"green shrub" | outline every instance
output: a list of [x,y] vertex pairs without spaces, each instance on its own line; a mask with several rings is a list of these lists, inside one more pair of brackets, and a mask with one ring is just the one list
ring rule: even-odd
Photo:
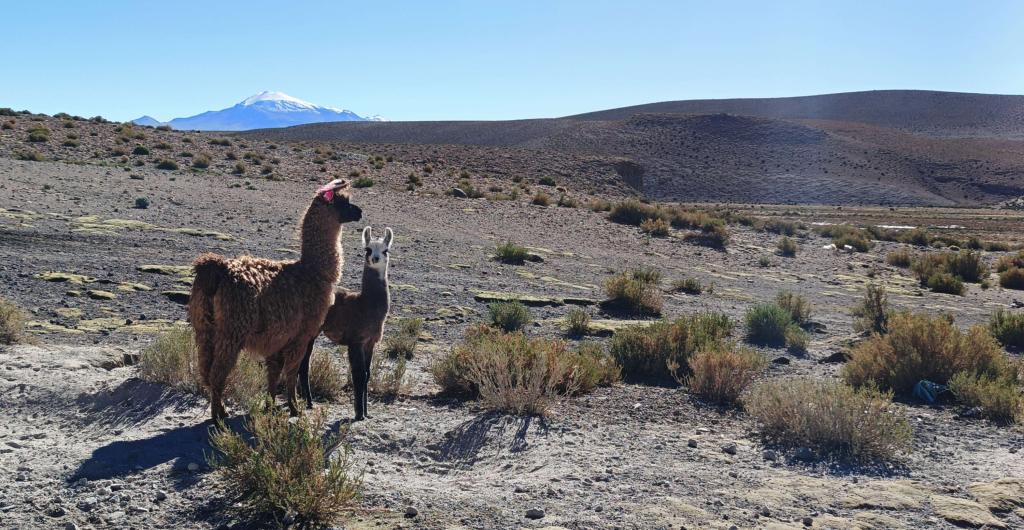
[[888,334],[874,335],[852,349],[850,361],[845,365],[842,374],[847,382],[856,386],[872,386],[902,394],[910,393],[918,381],[926,380],[945,385],[954,374],[965,371],[975,374],[1000,375],[1006,368],[1006,357],[999,345],[984,327],[976,326],[965,332],[956,327],[949,317],[934,317],[924,314],[900,313],[892,316],[888,323]]
[[687,294],[698,295],[703,292],[703,286],[700,281],[694,278],[686,278],[684,279],[673,281],[672,288],[673,292],[682,292]]
[[933,292],[960,295],[964,293],[965,288],[963,282],[957,277],[945,272],[940,272],[929,277],[927,285]]
[[902,268],[906,268],[910,267],[913,261],[913,255],[906,249],[900,249],[895,251],[888,253],[886,257],[886,262],[891,265]]
[[311,353],[309,377],[310,390],[314,399],[336,402],[344,395],[344,387],[347,379],[332,355],[326,350],[316,349]]
[[0,296],[0,344],[8,345],[17,343],[25,340],[24,329],[27,317],[25,313],[13,303]]
[[1024,349],[1024,313],[1014,313],[999,307],[991,317],[989,323],[989,329],[993,336],[1006,348]]
[[658,285],[660,281],[660,273],[653,269],[647,268],[639,268],[631,271],[621,272],[608,279],[605,284],[605,288],[608,299],[602,304],[608,309],[646,315],[659,315],[662,309],[663,301]]
[[554,178],[550,176],[545,176],[538,179],[538,184],[546,186],[555,186],[556,182]]
[[529,256],[529,251],[524,247],[516,244],[510,241],[497,244],[496,249],[495,258],[502,263],[520,265],[524,263]]
[[988,274],[988,270],[977,252],[965,250],[958,252],[932,253],[922,254],[912,263],[911,269],[918,277],[922,285],[927,286],[934,291],[952,294],[962,294],[964,288],[962,281],[978,282]]
[[795,324],[790,324],[786,329],[784,333],[784,337],[787,350],[796,355],[803,355],[807,353],[808,345],[810,340],[807,332],[802,328]]
[[68,139],[62,142],[62,146],[67,147],[79,147],[81,143],[77,140],[73,139]]
[[722,404],[734,404],[756,376],[764,370],[767,364],[765,358],[758,352],[733,345],[718,345],[699,351],[688,360],[689,376],[684,378],[676,376],[678,381],[688,387],[690,391],[710,401]]
[[593,342],[583,342],[578,345],[577,349],[569,354],[573,368],[573,379],[576,385],[573,393],[580,394],[586,394],[598,387],[607,387],[621,380],[621,368],[599,343]]
[[597,198],[592,198],[588,201],[587,206],[591,211],[596,212],[609,212],[612,208],[612,204],[608,201],[603,199]]
[[780,255],[786,257],[795,257],[798,251],[798,244],[787,236],[783,236],[778,242],[777,247]]
[[353,181],[352,186],[355,188],[366,188],[374,186],[374,181],[372,178],[364,176],[357,179]]
[[745,315],[745,319],[747,330],[747,340],[754,344],[777,347],[785,344],[785,332],[792,321],[790,313],[776,303],[762,303],[749,308]]
[[1024,269],[1016,267],[1012,267],[1000,273],[999,278],[1000,284],[1003,288],[1018,290],[1024,290]]
[[609,220],[616,223],[636,226],[640,226],[643,221],[650,219],[667,218],[667,215],[655,206],[643,203],[635,199],[627,199],[614,205],[611,209],[608,216]]
[[372,360],[371,375],[368,385],[368,392],[385,399],[392,399],[408,392],[409,384],[407,380],[407,359],[403,355],[392,358],[388,356],[377,356]]
[[669,223],[663,219],[645,219],[640,226],[641,231],[655,237],[665,237],[669,235],[670,229]]
[[797,294],[787,291],[782,291],[777,294],[775,303],[785,310],[790,314],[792,322],[802,326],[810,320],[811,312],[811,305],[805,298]]
[[988,275],[989,270],[982,260],[980,253],[974,251],[962,250],[952,254],[948,257],[949,261],[948,268],[949,273],[967,282],[975,283],[979,282]]
[[402,357],[408,359],[412,359],[422,328],[424,320],[420,318],[407,317],[397,320],[397,332],[389,335],[385,343],[385,352],[389,358],[395,358]]
[[519,301],[511,301],[507,302],[497,302],[488,305],[489,309],[491,324],[507,332],[520,330],[532,321],[532,319],[529,309]]
[[[344,443],[344,433],[324,439],[327,427],[324,415],[317,411],[292,419],[286,412],[277,410],[272,401],[268,400],[261,405],[253,407],[245,425],[245,431],[251,434],[253,445],[248,444],[247,437],[222,426],[211,431],[210,442],[217,454],[211,459],[217,477],[226,491],[231,492],[245,515],[279,522],[286,517],[293,518],[298,527],[319,527],[333,524],[354,508],[361,486],[361,478],[352,470],[348,447]],[[332,454],[333,447],[344,446],[342,454]]]
[[1004,255],[999,258],[996,265],[996,271],[1001,273],[1011,268],[1024,268],[1024,251],[1020,251],[1015,255]]
[[48,142],[50,132],[48,128],[42,127],[38,127],[29,130],[28,139],[29,142],[38,143]]
[[699,233],[690,234],[685,237],[686,240],[702,246],[721,249],[725,247],[728,243],[730,238],[730,234],[723,224],[719,222],[708,222],[703,225]]
[[570,336],[579,337],[589,334],[591,317],[587,311],[578,307],[574,307],[568,311],[565,318],[566,326],[566,331]]
[[161,160],[156,164],[157,169],[166,170],[178,170],[178,165],[175,161],[171,160]]
[[146,209],[150,206],[150,202],[148,198],[144,197],[137,197],[134,202],[135,208],[140,209]]
[[763,436],[769,441],[791,447],[808,447],[820,454],[834,454],[862,461],[890,460],[911,449],[912,430],[907,420],[892,411],[891,395],[867,388],[858,389],[836,382],[804,377],[790,379],[765,381],[754,386],[743,400],[744,409],[761,425]]
[[209,167],[212,162],[210,156],[204,153],[201,153],[192,160],[192,167],[198,169],[205,169]]
[[699,313],[685,316],[672,322],[662,321],[646,326],[633,326],[617,331],[610,341],[609,352],[622,368],[624,377],[634,380],[654,379],[667,380],[673,376],[672,366],[686,366],[690,357],[698,351],[717,346],[732,333],[733,324],[726,315],[719,313]]
[[149,155],[150,153],[149,149],[144,146],[140,145],[138,145],[133,149],[132,154],[135,155]]
[[854,325],[855,331],[862,333],[885,333],[888,328],[888,321],[892,312],[884,287],[872,284],[868,284],[863,301],[853,309],[852,313],[855,318]]
[[959,401],[971,407],[980,407],[984,416],[996,421],[1008,423],[1024,421],[1024,398],[1022,398],[1018,371],[1014,368],[1001,376],[996,376],[963,372],[954,375],[949,382],[950,389]]

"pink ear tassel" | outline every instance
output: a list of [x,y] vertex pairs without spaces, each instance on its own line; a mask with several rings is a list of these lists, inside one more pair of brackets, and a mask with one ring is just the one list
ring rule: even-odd
[[327,202],[332,202],[334,195],[334,187],[333,182],[323,186],[318,189],[318,194],[322,195]]

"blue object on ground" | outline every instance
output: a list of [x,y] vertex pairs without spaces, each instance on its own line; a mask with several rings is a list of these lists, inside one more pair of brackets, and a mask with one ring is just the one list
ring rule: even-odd
[[928,403],[934,403],[942,393],[948,391],[948,387],[940,384],[925,380],[920,380],[915,386],[913,390],[913,395],[919,399]]

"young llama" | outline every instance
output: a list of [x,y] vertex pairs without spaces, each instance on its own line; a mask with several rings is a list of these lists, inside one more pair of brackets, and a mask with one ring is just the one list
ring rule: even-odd
[[200,376],[210,395],[212,419],[216,421],[227,417],[222,398],[226,382],[242,349],[264,359],[266,364],[268,393],[274,396],[279,379],[284,371],[288,406],[293,415],[298,414],[295,398],[295,388],[306,345],[317,335],[334,298],[334,287],[340,276],[343,257],[339,243],[343,223],[361,219],[361,209],[350,203],[349,182],[342,180],[335,180],[319,189],[304,216],[301,228],[301,257],[296,261],[276,261],[246,256],[230,259],[214,254],[203,254],[194,261],[195,276],[188,309],[189,319],[195,330]]
[[[362,233],[362,242],[365,249],[365,255],[361,291],[356,293],[339,290],[322,326],[323,333],[334,343],[347,346],[354,394],[355,421],[370,417],[367,412],[368,383],[370,379],[370,369],[375,346],[382,338],[384,325],[390,308],[390,298],[388,282],[389,251],[393,240],[393,231],[386,227],[384,238],[373,238],[372,227],[366,226]],[[309,385],[309,367],[315,336],[308,344],[299,374],[300,390],[306,399],[308,407],[312,408],[312,396]]]

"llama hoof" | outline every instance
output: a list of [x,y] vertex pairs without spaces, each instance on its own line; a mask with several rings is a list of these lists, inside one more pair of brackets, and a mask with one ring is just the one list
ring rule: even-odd
[[353,421],[362,421],[366,419],[366,416],[360,415],[354,417]]

